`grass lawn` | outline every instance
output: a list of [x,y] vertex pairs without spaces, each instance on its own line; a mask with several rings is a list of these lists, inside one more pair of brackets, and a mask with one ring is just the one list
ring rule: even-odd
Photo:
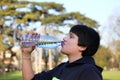
[[103,76],[104,80],[120,80],[120,71],[103,71]]
[[0,73],[0,80],[24,80],[22,79],[22,75],[21,71],[16,71],[12,72],[8,72],[4,75],[1,75]]
[[[14,72],[9,72],[5,74],[7,75],[0,75],[0,80],[23,80],[22,77],[21,71],[16,71]],[[120,80],[120,71],[103,71],[103,75],[102,73],[104,80]]]

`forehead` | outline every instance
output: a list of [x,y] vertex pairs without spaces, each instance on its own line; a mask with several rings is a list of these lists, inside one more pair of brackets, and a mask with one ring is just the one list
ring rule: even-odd
[[76,33],[70,32],[69,33],[70,35],[74,35]]
[[75,33],[71,32],[70,31],[69,35],[78,37]]

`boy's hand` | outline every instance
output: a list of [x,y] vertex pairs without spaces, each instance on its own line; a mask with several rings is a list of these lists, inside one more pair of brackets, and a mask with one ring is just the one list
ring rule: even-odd
[[22,47],[22,52],[25,56],[25,53],[27,55],[31,54],[31,53],[35,48],[35,46],[27,47],[23,46],[25,47]]

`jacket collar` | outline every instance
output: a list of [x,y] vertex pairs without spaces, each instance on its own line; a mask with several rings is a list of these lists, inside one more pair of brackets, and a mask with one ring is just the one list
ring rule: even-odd
[[68,61],[66,66],[68,67],[77,65],[84,64],[91,64],[95,65],[95,62],[93,58],[89,56],[86,56],[82,58],[75,61],[71,63],[68,62],[70,61]]
[[82,58],[75,61],[71,63],[68,62],[70,61],[67,62],[65,66],[67,67],[71,67],[79,65],[87,64],[91,64],[95,66],[97,67],[95,68],[99,68],[97,69],[101,72],[104,70],[102,68],[96,65],[93,57],[89,56],[86,56]]

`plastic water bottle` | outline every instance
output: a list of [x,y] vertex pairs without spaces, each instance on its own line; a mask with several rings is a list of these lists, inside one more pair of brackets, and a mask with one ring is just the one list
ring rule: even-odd
[[22,36],[22,46],[36,46],[38,48],[55,48],[62,45],[63,43],[64,42],[59,40],[55,37],[47,35],[33,34],[25,34],[23,35]]

